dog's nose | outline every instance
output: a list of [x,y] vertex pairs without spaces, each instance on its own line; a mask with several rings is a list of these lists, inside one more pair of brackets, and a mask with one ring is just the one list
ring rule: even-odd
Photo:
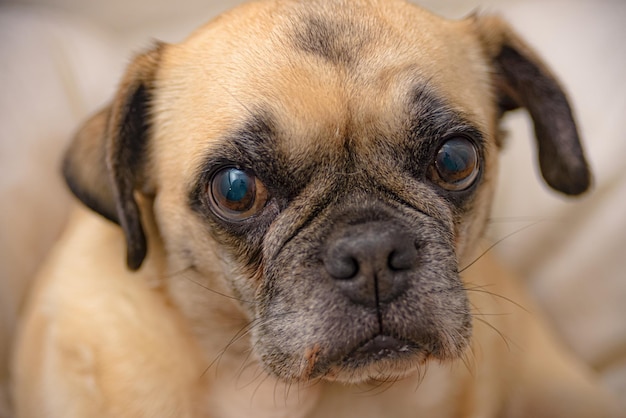
[[331,237],[324,253],[323,260],[325,269],[345,295],[355,303],[368,306],[374,306],[393,300],[404,291],[409,273],[416,268],[418,261],[418,252],[414,237],[396,225],[385,222],[371,222],[347,227],[344,231]]

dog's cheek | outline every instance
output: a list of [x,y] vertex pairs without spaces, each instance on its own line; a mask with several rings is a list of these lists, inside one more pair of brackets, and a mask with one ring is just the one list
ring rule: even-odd
[[[421,242],[421,266],[402,302],[390,306],[388,323],[400,330],[409,326],[409,330],[401,332],[405,334],[417,333],[416,340],[420,340],[420,333],[424,335],[426,341],[433,340],[432,355],[440,359],[454,358],[460,355],[466,347],[471,335],[471,316],[466,292],[458,272],[458,252],[455,248],[455,236],[440,223],[430,218],[423,218],[413,224],[412,228],[420,231],[418,235]],[[409,322],[405,318],[413,318]],[[420,321],[422,325],[414,325]]]
[[347,326],[347,324],[358,324],[362,328],[376,328],[376,316],[358,307],[348,307],[332,281],[324,272],[320,261],[313,255],[317,252],[316,245],[321,236],[296,236],[281,252],[275,259],[267,261],[264,271],[263,281],[258,291],[260,303],[256,316],[259,326],[253,330],[254,347],[267,370],[282,379],[289,381],[304,381],[323,375],[328,369],[330,360],[340,355],[336,346],[357,344],[359,340],[359,333],[356,326]]
[[[176,189],[171,188],[169,193],[164,191],[156,196],[153,207],[155,220],[167,266],[165,272],[164,283],[172,294],[180,296],[181,305],[193,305],[192,301],[197,300],[200,305],[210,306],[214,303],[228,302],[229,298],[245,299],[235,291],[230,278],[236,276],[237,264],[207,230],[207,224],[199,215],[187,207],[180,204],[183,200],[176,196]],[[207,302],[210,298],[211,304]]]
[[[300,376],[307,367],[304,363],[307,347],[325,347],[330,342],[321,340],[319,336],[322,332],[323,322],[316,304],[324,290],[325,286],[321,282],[318,287],[306,285],[306,278],[312,281],[320,281],[314,275],[303,273],[307,268],[303,266],[297,267],[280,259],[272,261],[266,269],[262,284],[259,289],[261,302],[256,315],[260,325],[253,330],[254,346],[265,367],[273,374],[285,380],[300,380]],[[329,305],[336,306],[331,299],[327,298]],[[301,258],[292,256],[294,261]]]
[[498,160],[499,150],[495,140],[489,140],[485,149],[485,155],[482,170],[480,187],[475,191],[473,196],[466,202],[466,206],[457,211],[454,215],[455,235],[455,246],[460,270],[474,260],[485,246],[481,242],[491,214],[493,198],[497,184],[498,171],[499,167]]

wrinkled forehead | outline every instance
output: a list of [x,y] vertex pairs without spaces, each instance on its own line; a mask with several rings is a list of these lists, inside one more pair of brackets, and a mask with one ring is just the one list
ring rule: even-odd
[[441,19],[407,3],[391,1],[350,2],[325,1],[253,3],[236,9],[197,31],[186,42],[170,51],[163,73],[166,79],[178,81],[167,86],[170,93],[164,102],[185,101],[194,105],[195,111],[184,119],[188,122],[196,116],[200,124],[218,120],[211,129],[238,125],[262,115],[272,115],[273,122],[282,130],[287,130],[288,146],[301,150],[316,144],[310,138],[323,136],[329,141],[336,137],[338,146],[349,130],[354,138],[368,138],[367,131],[375,130],[383,135],[396,131],[420,100],[445,104],[486,132],[495,116],[489,88],[488,73],[477,40],[465,22],[452,22]]

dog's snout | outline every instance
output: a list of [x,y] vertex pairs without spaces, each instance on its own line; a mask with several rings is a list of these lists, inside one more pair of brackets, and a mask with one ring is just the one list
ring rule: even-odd
[[414,238],[409,234],[393,224],[376,222],[350,226],[342,233],[330,239],[325,251],[323,260],[325,269],[345,295],[354,302],[363,305],[371,306],[390,301],[402,293],[405,287],[408,273],[417,266],[418,252]]

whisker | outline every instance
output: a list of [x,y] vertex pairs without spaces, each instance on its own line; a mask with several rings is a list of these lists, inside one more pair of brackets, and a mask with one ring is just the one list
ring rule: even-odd
[[[258,365],[259,364],[251,360],[252,355],[254,352],[254,346],[251,346],[251,347],[247,349],[247,353],[240,366],[239,367],[236,379],[237,383],[242,377],[244,372],[250,367],[254,365]],[[253,380],[254,382],[254,377]]]
[[505,316],[509,316],[512,314],[508,313],[482,313],[472,312],[471,314],[474,316],[493,317]]
[[[242,362],[236,377],[236,388],[239,390],[244,389],[250,386],[254,383],[260,378],[264,376],[267,378],[268,376],[263,367],[257,361],[251,360],[251,356],[254,352],[254,346],[251,346],[248,350],[247,349],[248,353],[245,358]],[[253,372],[252,377],[249,381],[242,384],[240,382],[243,376],[243,373],[251,367],[256,367],[256,371]],[[258,388],[254,391],[258,390]]]
[[545,219],[540,219],[540,220],[533,222],[510,233],[499,239],[491,245],[476,258],[471,262],[467,265],[459,270],[459,273],[462,273],[473,265],[488,253],[495,247],[504,241],[524,231],[541,223],[545,222]]
[[239,383],[242,377],[240,374],[237,378],[237,389],[244,389],[250,386],[256,382],[260,378],[264,376],[269,378],[269,374],[267,374],[262,366],[255,362],[251,361],[243,367],[242,372],[251,367],[256,365],[256,370],[252,376],[252,378],[246,383],[241,384]]
[[286,383],[284,383],[284,388],[283,392],[285,408],[288,404],[289,395],[292,385],[293,387],[293,383],[294,382],[290,381]]
[[[219,362],[228,349],[242,338],[244,338],[255,325],[256,319],[248,323],[239,329],[231,339],[226,345],[217,355],[210,363],[203,372],[200,376],[204,376],[208,371],[214,364],[219,364]],[[216,374],[217,372],[217,367],[216,368]]]
[[188,271],[192,270],[195,267],[192,265],[188,265],[188,266],[181,269],[177,271],[167,273],[164,277],[164,279],[168,279],[168,280],[176,277],[180,275],[184,274]]
[[400,376],[394,376],[392,377],[385,377],[382,381],[378,386],[378,390],[372,393],[373,396],[378,396],[388,391],[400,380]]
[[251,301],[239,298],[220,292],[205,285],[197,281],[192,279],[186,275],[182,275],[183,278],[187,280],[208,291],[223,297],[229,299],[248,304],[252,304],[253,305],[257,303],[255,301]]
[[[510,303],[515,306],[519,308],[525,312],[531,314],[532,312],[517,302],[507,297],[494,292],[489,291],[483,288],[487,286],[481,286],[477,285],[471,288],[465,285],[464,288],[466,292],[474,292],[486,294],[496,298],[498,298]],[[497,314],[489,314],[493,316]]]
[[480,318],[476,318],[476,320],[482,323],[494,331],[498,334],[505,344],[509,353],[511,350],[511,345],[512,345],[519,349],[520,347],[515,342],[494,326],[487,321]]
[[550,220],[554,221],[558,220],[555,218],[553,219],[544,217],[534,216],[504,216],[500,217],[491,217],[488,219],[488,223],[504,223],[527,222],[550,221]]
[[[505,343],[508,351],[511,351],[511,344],[518,348],[521,348],[513,340],[508,337],[503,333],[495,326],[485,319],[481,318],[481,316],[486,316],[489,314],[483,314],[479,307],[472,303],[471,306],[478,313],[472,313],[472,317],[476,320],[490,328],[497,333],[500,337]],[[473,291],[487,294],[493,297],[496,297],[506,301],[512,304],[526,312],[530,313],[527,309],[518,303],[509,298],[499,294],[482,289],[483,286],[477,286],[472,289],[465,289],[468,291]],[[492,316],[499,314],[490,314]],[[506,313],[499,315],[507,315]]]
[[468,349],[464,351],[460,358],[468,372],[472,378],[476,378],[476,357],[474,352],[474,348],[470,345]]
[[[219,365],[219,361],[228,349],[231,346],[238,341],[250,334],[254,328],[268,323],[273,320],[293,313],[288,311],[273,315],[271,317],[263,319],[258,318],[250,322],[239,330],[226,346],[221,350],[217,357],[213,360],[212,365],[217,360]],[[248,366],[255,363],[249,362],[250,358],[254,352],[255,346],[251,346],[248,350],[248,353],[242,362],[237,375],[237,380],[241,379],[241,378]],[[249,384],[253,383],[258,376],[255,376]],[[260,374],[264,373],[262,368],[261,368]]]
[[274,384],[273,393],[272,391],[273,397],[274,408],[278,407],[277,396],[278,387],[279,383],[280,383],[278,379],[275,379]]
[[263,385],[270,377],[270,375],[269,374],[265,374],[265,375],[258,384],[251,395],[250,400],[250,405],[252,405],[253,400],[257,393]]
[[426,362],[422,365],[417,367],[417,380],[416,385],[413,392],[417,392],[420,387],[423,383],[427,373],[428,373],[429,363],[430,362]]
[[383,376],[371,379],[368,386],[364,387],[362,391],[357,392],[361,395],[366,396],[376,396],[387,391],[391,387],[387,387],[388,384],[392,385],[398,381],[398,378],[393,378],[389,376]]

